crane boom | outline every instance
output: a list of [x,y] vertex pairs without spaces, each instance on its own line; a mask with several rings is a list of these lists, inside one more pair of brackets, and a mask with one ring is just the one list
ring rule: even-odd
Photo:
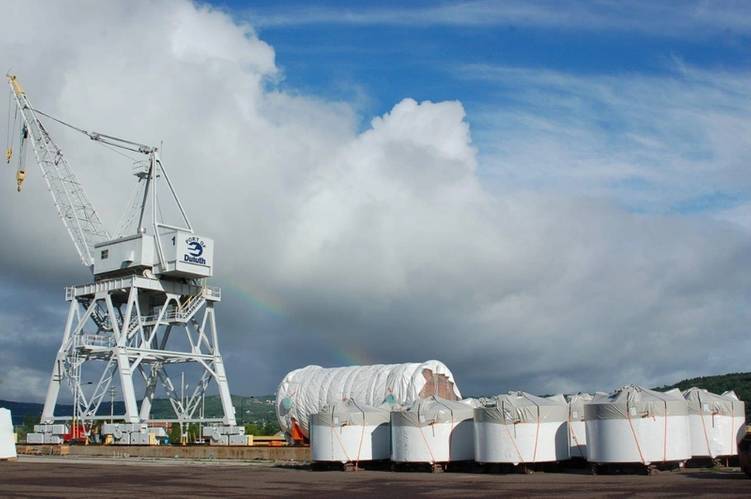
[[8,82],[32,144],[36,160],[41,170],[59,216],[70,236],[83,264],[92,269],[94,264],[94,245],[111,239],[92,203],[87,196],[80,182],[62,153],[38,118],[25,93],[14,75],[8,75]]

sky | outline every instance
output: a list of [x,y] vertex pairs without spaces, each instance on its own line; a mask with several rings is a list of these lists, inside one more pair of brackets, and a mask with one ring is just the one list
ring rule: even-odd
[[[271,394],[287,371],[310,364],[326,366],[437,360],[447,363],[464,394],[486,395],[519,389],[537,393],[607,390],[633,382],[651,387],[695,376],[748,370],[751,239],[751,8],[747,2],[699,1],[667,2],[365,2],[115,1],[27,2],[11,0],[1,6],[6,27],[0,31],[0,61],[21,79],[34,106],[77,125],[148,143],[163,143],[162,155],[198,232],[217,241],[215,284],[224,289],[216,320],[232,393]],[[5,236],[0,281],[0,399],[42,401],[65,320],[64,286],[88,281],[30,156],[25,191],[16,194],[13,167],[0,180],[0,228]],[[128,161],[52,123],[50,128],[108,226],[115,229],[134,187]],[[7,115],[8,103],[0,98],[0,113]]]

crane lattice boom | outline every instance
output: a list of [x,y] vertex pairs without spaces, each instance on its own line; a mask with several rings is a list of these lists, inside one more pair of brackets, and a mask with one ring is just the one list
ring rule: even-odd
[[52,197],[59,216],[70,236],[83,264],[88,267],[92,267],[94,263],[94,246],[111,238],[93,205],[86,194],[80,182],[67,161],[58,145],[54,142],[37,116],[26,95],[14,76],[10,74],[7,78],[33,147],[35,157]]

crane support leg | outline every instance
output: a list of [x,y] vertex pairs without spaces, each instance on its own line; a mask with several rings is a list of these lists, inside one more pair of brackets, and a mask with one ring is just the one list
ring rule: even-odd
[[73,300],[69,306],[62,343],[59,349],[54,362],[44,406],[41,421],[44,424],[50,424],[54,422],[54,411],[57,401],[61,382],[64,375],[64,364],[66,353],[66,344],[70,338],[74,320],[76,318],[79,306],[77,301]]
[[[104,279],[88,285],[66,289],[66,297],[70,302],[63,341],[57,355],[50,380],[40,433],[35,433],[38,443],[59,443],[68,431],[59,430],[59,440],[49,439],[62,425],[56,423],[74,421],[75,434],[81,427],[86,434],[97,419],[112,419],[119,432],[131,432],[131,443],[143,435],[151,418],[153,398],[160,397],[169,400],[174,415],[166,419],[179,422],[213,423],[204,434],[213,444],[243,445],[247,440],[242,427],[237,427],[228,381],[219,347],[214,306],[221,298],[220,289],[177,281],[159,280],[138,276]],[[213,380],[223,408],[220,417],[207,417],[203,413],[204,397]],[[74,401],[74,417],[54,415],[61,384],[69,388]],[[125,408],[120,414],[98,415],[98,411],[108,393],[113,401],[116,390]]]
[[215,378],[218,386],[224,414],[223,424],[232,426],[236,424],[235,411],[231,401],[231,395],[228,382],[223,364],[222,357],[219,350],[218,339],[213,303],[208,303],[206,307],[206,314],[211,332],[211,337],[213,345],[213,355],[214,353],[213,363]]
[[125,407],[125,414],[124,418],[126,423],[137,423],[140,421],[136,399],[135,390],[132,376],[133,374],[129,360],[124,348],[118,348],[117,357],[118,370],[119,374],[122,394]]

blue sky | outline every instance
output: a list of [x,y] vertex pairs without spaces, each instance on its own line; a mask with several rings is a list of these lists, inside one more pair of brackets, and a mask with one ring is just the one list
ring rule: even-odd
[[[747,69],[751,61],[748,51],[749,34],[730,31],[714,26],[690,35],[649,29],[641,30],[626,26],[616,29],[582,25],[541,26],[530,19],[526,23],[503,19],[483,23],[458,21],[452,24],[420,18],[420,12],[442,2],[316,2],[312,11],[308,2],[262,2],[244,1],[228,2],[220,0],[214,4],[253,24],[261,37],[275,48],[278,62],[285,72],[285,84],[292,88],[316,92],[329,98],[347,98],[347,85],[362,89],[373,102],[371,111],[379,115],[403,97],[434,100],[459,99],[475,107],[497,97],[492,85],[467,80],[455,69],[466,64],[495,64],[575,72],[581,74],[616,74],[627,73],[666,74],[675,58],[687,64],[722,69]],[[517,2],[443,2],[458,8],[479,3],[491,10],[500,10]],[[400,10],[412,11],[417,19],[402,22],[398,19]],[[555,2],[550,9],[566,9],[567,2]],[[340,13],[358,14],[362,20],[352,21]],[[634,21],[644,14],[634,2]],[[679,9],[683,2],[665,3]],[[568,2],[568,6],[583,5],[587,2]]]
[[[255,2],[220,0],[214,4],[240,21],[250,23],[261,38],[274,48],[282,79],[273,85],[285,91],[344,101],[358,108],[362,129],[369,126],[370,117],[383,114],[404,97],[430,101],[459,100],[464,106],[481,159],[479,173],[502,190],[509,180],[508,172],[496,164],[506,151],[497,134],[504,129],[495,120],[511,112],[540,115],[565,127],[568,120],[578,118],[590,137],[597,136],[600,144],[611,141],[614,149],[634,149],[621,136],[643,127],[618,103],[590,98],[585,87],[573,92],[569,84],[546,85],[546,78],[575,77],[579,85],[600,80],[633,82],[623,90],[633,98],[640,98],[632,87],[653,78],[659,85],[669,81],[683,87],[690,86],[690,72],[744,74],[751,63],[749,53],[751,8],[741,2],[525,2],[510,1],[426,2]],[[665,181],[636,173],[611,178],[593,188],[587,181],[581,188],[591,195],[608,197],[635,211],[681,212],[710,212],[732,208],[750,199],[744,186],[696,179],[697,185],[666,185]],[[691,130],[663,131],[667,145],[679,144],[683,161],[712,159],[712,152],[690,136]],[[520,179],[522,187],[562,189],[559,177],[545,174]],[[498,69],[524,71],[523,78],[492,76]],[[587,109],[573,110],[561,102],[576,99]],[[525,137],[541,132],[532,126]],[[519,123],[505,124],[517,128]]]

